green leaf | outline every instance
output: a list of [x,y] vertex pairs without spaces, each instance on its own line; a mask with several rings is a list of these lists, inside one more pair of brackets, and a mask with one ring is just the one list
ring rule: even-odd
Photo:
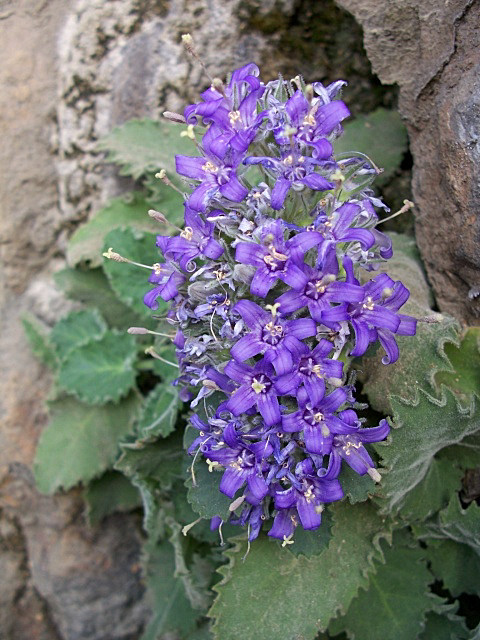
[[51,421],[42,433],[37,448],[34,467],[36,483],[41,492],[51,494],[63,487],[64,491],[81,482],[86,482],[99,475],[112,465],[119,451],[119,442],[131,430],[133,419],[138,408],[138,397],[132,394],[125,400],[117,405],[110,404],[99,407],[86,406],[77,402],[71,398],[63,398],[50,404]]
[[[183,228],[184,222],[184,201],[183,196],[171,187],[165,184],[159,179],[154,177],[154,175],[148,175],[143,184],[148,192],[147,201],[151,207],[161,212],[173,224]],[[180,183],[180,180],[174,178],[174,182]]]
[[82,310],[72,312],[58,321],[56,325],[52,329],[50,337],[55,346],[60,359],[64,359],[71,351],[88,343],[102,338],[108,328],[97,310]]
[[168,439],[145,445],[122,443],[122,455],[115,465],[115,468],[131,478],[136,476],[153,479],[164,488],[170,488],[174,481],[183,477],[183,470],[184,454],[182,449],[181,440],[177,434],[173,434]]
[[445,371],[438,371],[434,379],[438,385],[443,384],[450,388],[461,402],[468,403],[470,394],[475,394],[480,399],[480,327],[470,327],[465,330],[459,347],[453,344],[446,344],[444,350],[454,370],[453,372]]
[[90,307],[97,308],[110,327],[124,330],[131,326],[137,326],[142,323],[149,328],[153,328],[153,321],[143,319],[120,301],[112,290],[105,275],[101,269],[84,270],[78,269],[64,269],[54,275],[55,282],[64,292],[68,298],[81,302]]
[[[190,472],[185,484],[188,490],[187,496],[192,509],[198,514],[204,518],[211,518],[215,516],[221,517],[224,521],[228,520],[230,514],[229,507],[232,500],[220,492],[219,488],[222,472],[215,471],[209,472],[207,463],[203,457],[199,457],[194,464],[194,469],[195,485],[193,482]],[[193,458],[189,458],[189,462],[191,467]]]
[[141,504],[139,492],[123,474],[112,471],[109,471],[99,478],[91,482],[86,488],[84,492],[84,497],[87,508],[87,518],[90,525],[95,526],[101,522],[105,517],[115,512],[123,512],[130,511],[140,506]]
[[429,612],[427,616],[425,628],[419,637],[419,640],[471,640],[470,632],[466,628],[464,619],[453,614],[442,615],[435,612]]
[[57,368],[58,364],[54,348],[50,342],[46,327],[36,318],[30,314],[24,314],[22,317],[23,328],[33,354],[37,358],[46,366],[54,370]]
[[415,529],[420,538],[446,539],[469,546],[480,556],[480,539],[479,535],[480,527],[480,507],[474,502],[469,505],[467,509],[463,510],[457,496],[453,496],[447,508],[441,511],[436,518]]
[[353,504],[366,501],[369,497],[369,496],[374,494],[376,490],[375,482],[366,474],[361,476],[352,469],[348,465],[344,464],[339,475],[339,480],[345,495],[349,502]]
[[[104,264],[104,269],[113,290],[121,301],[143,317],[151,315],[151,310],[146,307],[143,302],[143,297],[152,286],[148,281],[151,271],[133,265],[105,259]],[[159,254],[156,244],[156,236],[152,234],[139,232],[133,229],[114,229],[105,238],[105,250],[112,247],[115,252],[130,260],[147,265],[152,265],[159,262]],[[160,300],[158,313],[167,308],[167,304]]]
[[332,509],[334,521],[333,534],[330,544],[321,554],[307,558],[302,556],[297,557],[279,545],[272,544],[265,536],[260,536],[252,546],[244,562],[246,543],[244,539],[236,538],[236,548],[224,552],[229,564],[217,569],[224,579],[213,588],[218,594],[208,615],[216,620],[213,626],[214,637],[219,640],[237,640],[241,638],[254,638],[258,640],[291,640],[295,638],[314,638],[318,630],[324,630],[338,611],[345,612],[361,586],[366,586],[373,559],[382,557],[378,538],[387,536],[390,525],[379,517],[371,504],[365,503],[360,505],[337,504]]
[[129,201],[124,197],[114,199],[105,207],[96,213],[91,219],[76,230],[69,240],[66,254],[68,265],[73,268],[82,262],[88,262],[90,267],[99,267],[103,264],[102,251],[105,237],[111,230],[124,226],[133,227],[140,230],[158,232],[160,226],[148,215],[148,211],[151,207],[144,199],[142,195],[136,192],[131,192]]
[[177,389],[166,384],[158,384],[150,393],[146,399],[140,416],[137,425],[137,435],[140,442],[147,442],[155,440],[159,437],[165,438],[174,431],[180,403]]
[[59,385],[66,391],[75,395],[83,402],[90,404],[102,404],[108,401],[117,401],[131,390],[135,383],[136,373],[134,367],[137,352],[135,339],[131,335],[112,332],[107,332],[100,340],[86,344],[69,353],[61,364],[58,379]]
[[177,378],[179,374],[179,368],[177,363],[176,350],[175,346],[172,343],[166,344],[163,338],[163,344],[159,341],[155,343],[155,352],[165,360],[176,365],[176,367],[161,360],[156,359],[152,359],[152,368],[155,374],[162,378],[163,382],[171,382]]
[[460,596],[462,592],[473,594],[480,595],[480,584],[479,580],[480,572],[480,557],[472,548],[464,544],[457,543],[452,540],[429,540],[427,548],[427,556],[431,564],[431,569],[436,578],[442,581],[446,589],[455,597]]
[[320,554],[328,545],[332,536],[332,517],[328,508],[322,515],[322,523],[320,527],[313,531],[304,529],[300,525],[295,531],[294,540],[294,544],[287,546],[289,552],[297,556],[301,555],[308,557]]
[[354,120],[347,122],[344,126],[344,135],[335,141],[335,154],[354,151],[359,151],[369,156],[379,168],[383,168],[383,173],[376,178],[376,184],[381,185],[387,183],[394,173],[400,166],[408,145],[407,132],[398,112],[379,108],[369,114],[357,116]]
[[182,154],[192,156],[197,156],[198,152],[193,142],[189,138],[180,136],[182,132],[187,130],[185,126],[171,123],[164,121],[159,122],[148,119],[133,119],[116,128],[98,143],[98,149],[108,151],[107,160],[121,166],[120,174],[130,176],[137,180],[146,174],[157,172],[164,168],[170,176],[175,173],[175,154]]
[[357,640],[413,640],[421,632],[426,613],[432,609],[432,599],[428,589],[432,577],[422,560],[422,549],[399,547],[385,550],[385,564],[376,565],[376,571],[371,573],[368,588],[360,591],[358,596],[351,604],[346,615],[335,621],[329,626],[329,632],[334,635],[346,630],[348,636]]
[[[386,471],[382,476],[380,495],[384,498],[383,511],[398,511],[404,506],[408,495],[421,482],[426,478],[435,455],[444,448],[457,443],[480,430],[480,411],[473,401],[468,408],[460,407],[452,393],[443,387],[440,401],[420,389],[412,404],[393,396],[391,401],[394,413],[394,425],[396,426],[386,443],[378,443],[375,447],[381,457]],[[412,511],[412,502],[408,507]]]
[[461,480],[464,472],[460,467],[443,458],[442,453],[437,457],[433,457],[424,478],[405,496],[402,505],[401,514],[404,519],[408,521],[424,520],[447,505],[452,496],[461,489]]
[[181,579],[175,576],[175,560],[174,547],[167,541],[154,545],[148,545],[148,556],[144,563],[144,572],[148,590],[152,603],[153,616],[140,640],[156,640],[168,633],[177,634],[185,640],[189,639],[196,626],[196,620],[199,613],[193,609],[185,592],[185,588]]

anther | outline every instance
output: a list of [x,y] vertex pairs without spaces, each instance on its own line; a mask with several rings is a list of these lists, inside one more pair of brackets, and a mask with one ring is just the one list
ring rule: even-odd
[[293,536],[293,534],[290,534],[288,537],[284,535],[282,545],[281,543],[282,548],[286,547],[288,545],[294,544],[294,540],[292,540]]
[[190,124],[189,123],[186,130],[185,130],[180,133],[180,137],[187,137],[192,140],[195,141],[194,125]]
[[168,338],[173,340],[174,336],[167,334],[158,332],[151,330],[149,330],[143,327],[131,327],[127,329],[127,333],[134,335],[143,335],[147,334],[156,335]]
[[144,350],[144,353],[151,356],[156,359],[176,368],[180,368],[179,367],[178,363],[174,363],[160,356],[155,350],[153,346],[150,346]]
[[374,468],[369,467],[367,470],[368,475],[371,477],[374,482],[379,483],[381,480],[382,479],[380,473]]
[[194,527],[197,524],[204,518],[200,517],[193,522],[189,524],[184,526],[182,529],[182,533],[185,537],[186,536],[190,529]]
[[244,501],[245,500],[245,496],[243,495],[233,501],[229,506],[229,511],[232,512],[236,510]]
[[165,111],[164,111],[162,115],[166,119],[172,122],[186,124],[186,121],[184,116],[175,112]]

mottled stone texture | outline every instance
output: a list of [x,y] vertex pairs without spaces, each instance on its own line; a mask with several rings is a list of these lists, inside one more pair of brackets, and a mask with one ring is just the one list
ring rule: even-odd
[[407,123],[414,161],[413,190],[416,203],[416,237],[440,309],[453,314],[468,323],[480,323],[480,167],[479,163],[480,101],[480,4],[471,0],[454,0],[449,2],[402,0],[337,0],[340,5],[352,13],[363,27],[365,46],[374,70],[384,83],[396,83],[400,86],[399,107]]

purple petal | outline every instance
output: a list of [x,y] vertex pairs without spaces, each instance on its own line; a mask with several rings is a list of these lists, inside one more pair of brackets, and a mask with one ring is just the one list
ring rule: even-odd
[[378,332],[378,338],[387,355],[382,358],[382,363],[386,365],[388,364],[392,364],[398,360],[399,355],[399,351],[398,346],[394,337],[390,332],[379,329]]
[[416,334],[417,319],[408,316],[399,314],[398,316],[400,323],[396,331],[397,335],[409,335],[411,336]]
[[324,396],[325,390],[325,380],[314,375],[304,377],[304,387],[310,401],[315,406],[321,401]]
[[227,364],[224,369],[225,375],[227,376],[236,382],[241,383],[248,382],[251,377],[251,369],[247,366],[231,360]]
[[291,182],[285,178],[279,178],[276,182],[272,190],[271,195],[271,205],[272,209],[277,210],[281,209],[284,203],[287,193],[291,186]]
[[366,324],[360,321],[351,320],[351,323],[355,332],[355,347],[350,353],[351,356],[359,356],[363,355],[366,351],[369,345],[370,341],[370,332]]
[[274,519],[273,525],[267,535],[281,540],[287,538],[293,534],[295,526],[292,519],[290,510],[286,509],[282,509],[277,514]]
[[265,497],[268,492],[268,486],[263,477],[256,474],[250,474],[247,479],[247,484],[249,489],[252,494],[257,500],[261,500]]
[[236,303],[232,310],[233,311],[239,313],[249,328],[253,329],[256,328],[263,328],[264,325],[269,322],[271,317],[269,313],[264,310],[258,305],[252,301],[246,300],[241,300]]
[[349,110],[343,101],[336,100],[321,106],[315,114],[317,125],[316,131],[319,133],[328,135],[339,123],[350,115]]
[[193,157],[182,155],[176,155],[175,157],[176,171],[181,175],[198,180],[202,180],[205,175],[205,170],[201,168],[205,163],[205,158],[201,157]]
[[245,480],[245,476],[244,472],[240,471],[236,471],[232,469],[227,468],[224,473],[220,482],[219,488],[221,492],[228,496],[229,498],[233,498],[238,489],[244,484]]
[[240,387],[229,399],[226,405],[227,410],[231,412],[233,415],[238,416],[252,407],[255,403],[255,392],[249,387]]
[[213,186],[207,182],[201,184],[193,191],[188,200],[188,204],[193,210],[205,212],[210,197],[214,194],[217,189],[214,184]]
[[284,273],[278,276],[287,284],[293,288],[291,289],[298,290],[303,289],[308,282],[308,278],[302,270],[302,269],[294,264],[289,260],[283,272]]
[[369,443],[382,441],[389,435],[390,431],[390,427],[386,419],[382,419],[377,427],[360,429],[357,433],[358,437],[364,442]]
[[396,331],[400,323],[398,316],[391,310],[376,304],[372,310],[366,309],[362,309],[361,315],[363,320],[367,322],[371,325],[378,328],[387,329],[394,332]]
[[295,490],[291,487],[284,491],[279,491],[275,492],[274,499],[275,503],[275,507],[281,509],[287,509],[291,507],[296,503],[296,497]]
[[237,244],[235,252],[235,260],[240,263],[257,266],[264,265],[263,259],[269,252],[263,247],[255,243],[248,243],[242,242]]
[[258,409],[264,419],[266,426],[272,426],[280,422],[281,418],[280,410],[277,396],[272,393],[259,393],[256,399]]
[[342,388],[338,388],[328,395],[324,399],[321,405],[322,409],[325,413],[332,413],[337,410],[346,401],[347,397],[347,392]]
[[293,320],[288,323],[288,334],[297,338],[302,339],[316,335],[316,324],[314,320],[309,318],[301,318],[299,319]]
[[265,345],[258,338],[251,334],[249,334],[239,339],[235,344],[230,351],[231,356],[237,361],[242,362],[262,352]]
[[278,278],[274,273],[270,273],[266,267],[258,267],[252,279],[250,287],[250,291],[252,294],[262,298],[265,298],[268,293],[277,280]]
[[248,191],[239,181],[236,176],[231,176],[229,181],[225,184],[220,187],[220,193],[226,198],[232,201],[236,202],[240,202],[248,195]]
[[320,425],[316,426],[306,425],[304,431],[304,438],[306,450],[311,453],[321,455],[329,454],[331,450],[333,439],[333,435],[323,436]]
[[291,414],[284,414],[282,417],[282,429],[286,432],[291,433],[301,431],[303,430],[306,424],[302,417],[303,413],[302,411],[298,411]]
[[310,502],[306,500],[306,498],[302,496],[297,501],[297,510],[302,525],[305,530],[313,530],[318,528],[321,524],[321,511],[317,512],[318,503],[315,501]]
[[322,176],[315,173],[311,173],[301,180],[301,182],[310,188],[316,190],[329,190],[334,188],[334,184]]

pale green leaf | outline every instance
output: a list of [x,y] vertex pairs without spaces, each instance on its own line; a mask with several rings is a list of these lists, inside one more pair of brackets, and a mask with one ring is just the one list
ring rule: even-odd
[[394,429],[386,443],[377,443],[376,448],[382,459],[382,463],[386,470],[382,475],[380,494],[384,499],[382,503],[384,511],[397,511],[403,508],[408,495],[426,478],[435,455],[446,447],[459,443],[465,438],[480,430],[480,411],[473,401],[468,408],[460,407],[452,393],[444,387],[440,401],[421,390],[411,404],[399,398],[393,397],[391,401],[394,413]]
[[435,377],[436,384],[444,384],[450,388],[461,402],[468,403],[470,394],[475,394],[480,399],[480,327],[470,327],[465,330],[462,337],[460,347],[453,344],[446,344],[444,350],[454,370],[455,371],[439,371]]
[[125,198],[117,198],[113,200],[105,207],[97,212],[90,220],[79,227],[73,234],[69,240],[66,253],[67,261],[70,267],[75,267],[81,262],[88,262],[90,267],[97,267],[103,265],[102,250],[106,235],[113,229],[125,226],[147,231],[159,232],[159,224],[148,215],[148,211],[151,207],[139,193],[131,192],[129,201]]
[[361,476],[353,470],[350,466],[343,464],[339,476],[339,480],[345,495],[351,504],[365,501],[376,492],[376,484],[368,474]]
[[371,573],[368,588],[361,591],[351,604],[346,615],[332,622],[328,631],[335,635],[346,630],[348,637],[358,640],[413,640],[421,632],[426,614],[432,607],[432,599],[428,589],[432,577],[422,560],[422,550],[418,548],[396,547],[384,550],[385,564],[376,565],[376,571]]
[[[143,317],[150,317],[152,312],[143,302],[143,297],[153,286],[147,281],[153,271],[133,265],[104,259],[104,269],[113,290],[121,301]],[[160,255],[156,245],[156,236],[150,233],[140,232],[130,228],[112,230],[106,237],[104,248],[106,252],[111,247],[116,252],[128,259],[146,265],[151,266],[156,263],[160,262]],[[156,313],[161,314],[167,307],[166,303],[159,299],[159,309]]]
[[447,507],[438,514],[436,518],[415,529],[419,538],[445,539],[469,546],[474,552],[480,556],[480,507],[474,502],[469,505],[464,511],[457,496],[454,496]]
[[460,544],[451,540],[429,540],[427,548],[427,556],[431,564],[431,569],[436,578],[442,581],[446,589],[455,597],[460,596],[462,592],[473,594],[480,595],[480,556],[469,546],[464,544]]
[[22,317],[22,324],[30,347],[34,356],[40,360],[45,365],[50,368],[55,370],[58,365],[56,354],[48,335],[47,328],[36,318],[30,314],[24,314]]
[[109,404],[98,407],[84,405],[77,402],[72,398],[63,398],[50,404],[51,421],[41,435],[36,452],[34,468],[36,482],[40,491],[50,494],[62,488],[66,490],[81,482],[86,482],[99,475],[112,465],[119,452],[119,441],[131,431],[133,419],[138,408],[138,398],[133,394],[119,404]]
[[[296,555],[302,555],[308,557],[319,554],[329,545],[332,535],[332,516],[328,508],[322,513],[322,524],[317,530],[306,530],[300,526],[296,528],[294,536],[294,544],[287,546],[288,551]],[[281,543],[278,540],[277,544]]]
[[108,151],[107,160],[121,166],[121,175],[129,175],[136,180],[149,173],[153,173],[164,169],[170,174],[175,174],[175,154],[181,154],[193,156],[199,155],[196,146],[189,138],[180,136],[182,132],[186,130],[186,126],[163,121],[159,122],[148,119],[132,119],[115,129],[99,142],[98,146],[100,150]]
[[141,505],[140,496],[138,491],[126,477],[120,473],[109,471],[99,478],[92,481],[86,488],[84,492],[84,497],[87,508],[87,519],[91,526],[97,525],[107,516],[115,512],[122,512],[129,511]]
[[427,616],[425,627],[418,640],[473,640],[465,624],[464,618],[452,614],[442,615],[435,612],[429,612]]
[[214,637],[218,640],[237,640],[241,638],[254,638],[258,640],[291,640],[295,638],[314,639],[318,630],[325,630],[331,620],[337,613],[346,611],[359,588],[368,584],[368,575],[372,570],[373,559],[382,557],[378,539],[388,535],[390,525],[379,517],[371,504],[351,505],[343,503],[332,508],[334,522],[332,539],[328,547],[321,553],[312,557],[296,556],[261,536],[253,543],[245,561],[246,541],[237,537],[235,549],[224,552],[230,563],[217,569],[224,579],[213,588],[218,594],[208,615],[216,620],[213,626]]
[[147,546],[148,554],[144,562],[144,569],[145,579],[150,597],[153,615],[140,640],[157,640],[164,637],[169,632],[185,640],[189,639],[196,626],[196,622],[199,612],[193,609],[185,592],[185,588],[181,579],[175,576],[175,559],[174,548],[167,540],[154,546],[150,544]]
[[54,276],[55,282],[64,292],[68,298],[81,302],[91,308],[97,308],[110,327],[124,330],[131,326],[143,325],[149,328],[154,328],[154,321],[138,315],[120,301],[112,290],[106,277],[101,269],[84,270],[79,268],[67,269],[57,272]]
[[404,497],[401,512],[402,517],[406,520],[413,521],[424,520],[434,513],[447,505],[452,496],[461,489],[461,480],[464,472],[460,467],[446,459],[440,453],[438,457],[433,457],[426,473],[422,480]]
[[70,352],[92,341],[98,340],[105,334],[107,327],[103,319],[100,315],[97,310],[83,310],[79,311],[73,311],[66,316],[60,319],[53,328],[50,335],[51,340],[55,346],[60,359],[64,359]]
[[229,509],[232,500],[220,492],[219,488],[222,472],[213,470],[210,472],[206,461],[203,457],[199,456],[193,464],[193,468],[194,476],[192,477],[190,469],[192,465],[193,457],[189,458],[189,475],[185,484],[188,490],[187,496],[192,509],[198,514],[204,518],[211,518],[215,516],[221,517],[224,521],[228,520],[230,514]]
[[376,184],[385,184],[399,168],[408,146],[407,132],[398,112],[382,108],[378,109],[366,115],[357,116],[354,120],[347,121],[344,126],[344,133],[335,143],[335,154],[346,152],[358,151],[368,155],[378,167],[383,169],[383,173],[376,178]]
[[108,332],[99,340],[85,345],[68,354],[61,364],[58,379],[59,385],[68,392],[73,394],[83,402],[91,404],[100,404],[110,401],[117,401],[131,390],[135,383],[136,373],[134,367],[137,352],[135,339],[132,335]]
[[160,437],[164,438],[174,431],[180,403],[177,389],[167,384],[158,384],[150,393],[147,397],[137,424],[137,437],[140,442],[149,442]]

